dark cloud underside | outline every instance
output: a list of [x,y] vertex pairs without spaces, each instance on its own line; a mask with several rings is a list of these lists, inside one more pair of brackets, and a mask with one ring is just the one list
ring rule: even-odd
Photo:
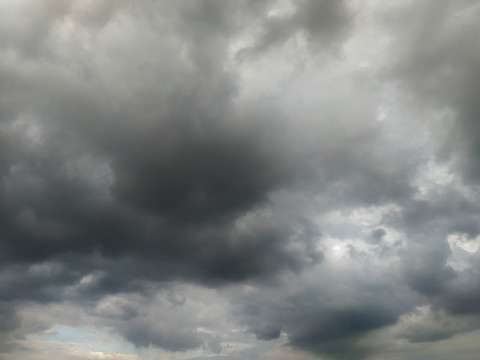
[[[306,358],[313,354],[335,359],[422,358],[447,359],[437,350],[480,330],[479,202],[480,134],[478,17],[480,9],[474,1],[425,1],[420,4],[400,0],[389,3],[323,0],[265,1],[58,1],[4,1],[0,3],[0,359],[17,359],[18,354],[40,345],[35,337],[53,335],[55,326],[96,327],[120,336],[138,348],[163,354],[190,351],[191,358],[241,359]],[[391,341],[374,342],[379,330]],[[458,355],[460,360],[472,359],[467,349]]]

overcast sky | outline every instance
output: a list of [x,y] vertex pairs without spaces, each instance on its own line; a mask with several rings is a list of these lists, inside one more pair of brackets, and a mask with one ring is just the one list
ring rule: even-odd
[[0,0],[0,360],[478,360],[480,331],[480,2],[471,0]]

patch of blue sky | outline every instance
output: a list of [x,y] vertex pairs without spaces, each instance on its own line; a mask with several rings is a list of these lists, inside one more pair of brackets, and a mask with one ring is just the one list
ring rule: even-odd
[[135,353],[135,347],[127,342],[121,337],[110,332],[108,328],[102,329],[95,329],[83,327],[73,327],[60,325],[56,325],[48,332],[41,334],[31,334],[27,336],[27,340],[34,340],[46,342],[74,343],[81,347],[92,351],[99,352],[131,353]]

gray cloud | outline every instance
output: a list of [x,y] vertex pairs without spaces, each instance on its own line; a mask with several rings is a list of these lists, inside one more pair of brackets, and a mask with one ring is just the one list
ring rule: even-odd
[[[168,352],[195,350],[221,358],[253,358],[272,355],[270,346],[280,345],[321,355],[373,359],[380,349],[369,347],[372,334],[380,330],[410,344],[439,343],[477,330],[480,295],[477,238],[480,234],[478,198],[479,150],[477,90],[478,73],[476,35],[479,6],[471,1],[410,3],[399,1],[379,6],[341,1],[175,1],[54,1],[0,4],[0,357],[14,352],[20,340],[58,325],[107,327],[139,348],[161,348]],[[49,307],[58,305],[64,312],[55,319]],[[403,324],[407,315],[419,320],[410,327]],[[429,314],[414,315],[420,306],[429,306]],[[178,293],[172,283],[192,287]],[[449,320],[456,325],[450,330],[443,329]],[[234,348],[247,342],[251,348]],[[48,309],[42,318],[38,309]]]
[[297,34],[302,34],[310,42],[316,46],[322,47],[327,49],[331,48],[333,44],[344,39],[350,28],[352,20],[351,12],[346,1],[340,1],[322,0],[318,1],[306,0],[302,0],[295,3],[296,6],[286,14],[276,15],[270,15],[260,20],[261,33],[256,41],[252,46],[240,50],[237,55],[240,60],[257,54],[261,54],[277,46],[281,46]]

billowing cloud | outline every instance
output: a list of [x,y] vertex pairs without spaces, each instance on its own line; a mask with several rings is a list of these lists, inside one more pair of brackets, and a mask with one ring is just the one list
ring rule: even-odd
[[478,346],[473,340],[480,327],[480,289],[479,284],[480,214],[478,185],[480,146],[478,91],[478,5],[473,1],[369,2],[319,0],[209,1],[4,1],[0,10],[0,359],[43,358],[42,351],[55,359],[244,359],[351,358],[373,360],[381,358],[446,358],[474,359]]

